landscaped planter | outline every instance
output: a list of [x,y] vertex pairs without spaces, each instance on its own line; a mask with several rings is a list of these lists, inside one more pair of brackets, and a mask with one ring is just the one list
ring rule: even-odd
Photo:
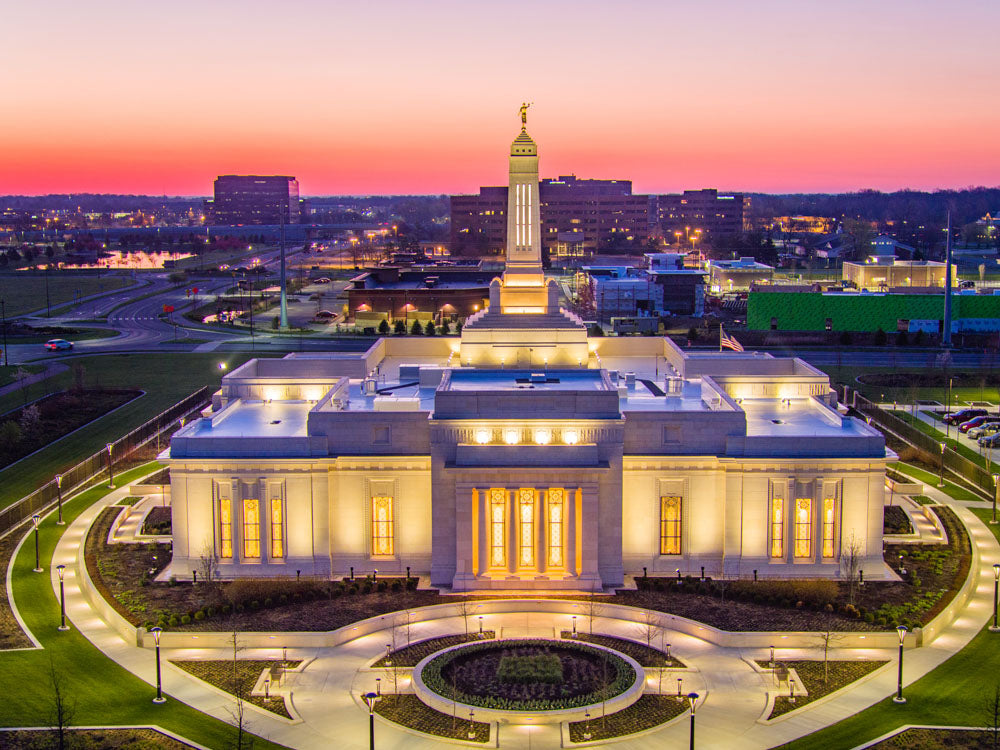
[[[540,724],[582,720],[588,712],[592,717],[621,710],[635,703],[643,693],[645,678],[643,669],[635,660],[614,650],[595,645],[544,639],[504,639],[487,643],[465,644],[449,648],[425,658],[413,669],[411,686],[413,691],[426,705],[444,713],[467,717],[473,710],[477,719],[518,724]],[[609,680],[614,681],[617,674],[620,678],[614,694],[601,701],[600,692],[591,690],[568,698],[518,701],[514,700],[502,700],[491,694],[471,695],[460,691],[459,696],[465,700],[453,700],[445,694],[449,692],[448,686],[439,675],[443,666],[463,658],[472,660],[478,653],[490,658],[492,652],[519,647],[537,647],[572,658],[576,653],[584,660],[609,658]],[[535,707],[539,702],[566,703],[567,707],[544,710]],[[505,702],[507,707],[495,707]]]

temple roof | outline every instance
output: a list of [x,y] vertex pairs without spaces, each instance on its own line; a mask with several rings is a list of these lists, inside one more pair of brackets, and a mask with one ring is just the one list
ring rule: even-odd
[[525,128],[522,128],[521,132],[512,143],[511,150],[511,155],[537,155],[537,145],[527,133]]

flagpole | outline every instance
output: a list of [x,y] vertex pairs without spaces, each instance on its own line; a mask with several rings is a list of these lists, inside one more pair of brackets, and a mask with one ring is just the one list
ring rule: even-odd
[[719,338],[719,352],[721,353],[723,349],[722,343],[723,333],[723,327],[721,322],[720,321]]

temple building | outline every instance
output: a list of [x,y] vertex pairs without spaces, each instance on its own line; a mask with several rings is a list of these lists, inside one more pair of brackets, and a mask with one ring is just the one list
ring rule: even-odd
[[428,575],[431,585],[456,591],[594,591],[622,585],[630,574],[705,573],[712,576],[839,577],[844,555],[857,560],[866,578],[882,579],[882,513],[887,452],[882,434],[839,411],[827,376],[801,360],[751,352],[685,352],[667,338],[588,337],[583,321],[560,307],[558,286],[543,276],[539,230],[537,146],[527,132],[524,106],[521,131],[511,146],[506,271],[489,285],[489,306],[468,318],[460,338],[383,337],[364,353],[296,353],[281,359],[254,359],[227,375],[206,412],[176,433],[164,458],[170,466],[174,541],[171,574],[188,577],[212,559],[221,577],[312,575],[340,577],[351,571]]

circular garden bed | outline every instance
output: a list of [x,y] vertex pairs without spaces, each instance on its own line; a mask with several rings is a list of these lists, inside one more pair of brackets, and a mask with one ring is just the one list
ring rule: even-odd
[[611,650],[562,641],[534,639],[496,641],[456,647],[426,660],[419,669],[421,681],[427,689],[448,700],[478,708],[503,711],[558,711],[598,704],[625,693],[640,679],[637,669],[624,658]]

